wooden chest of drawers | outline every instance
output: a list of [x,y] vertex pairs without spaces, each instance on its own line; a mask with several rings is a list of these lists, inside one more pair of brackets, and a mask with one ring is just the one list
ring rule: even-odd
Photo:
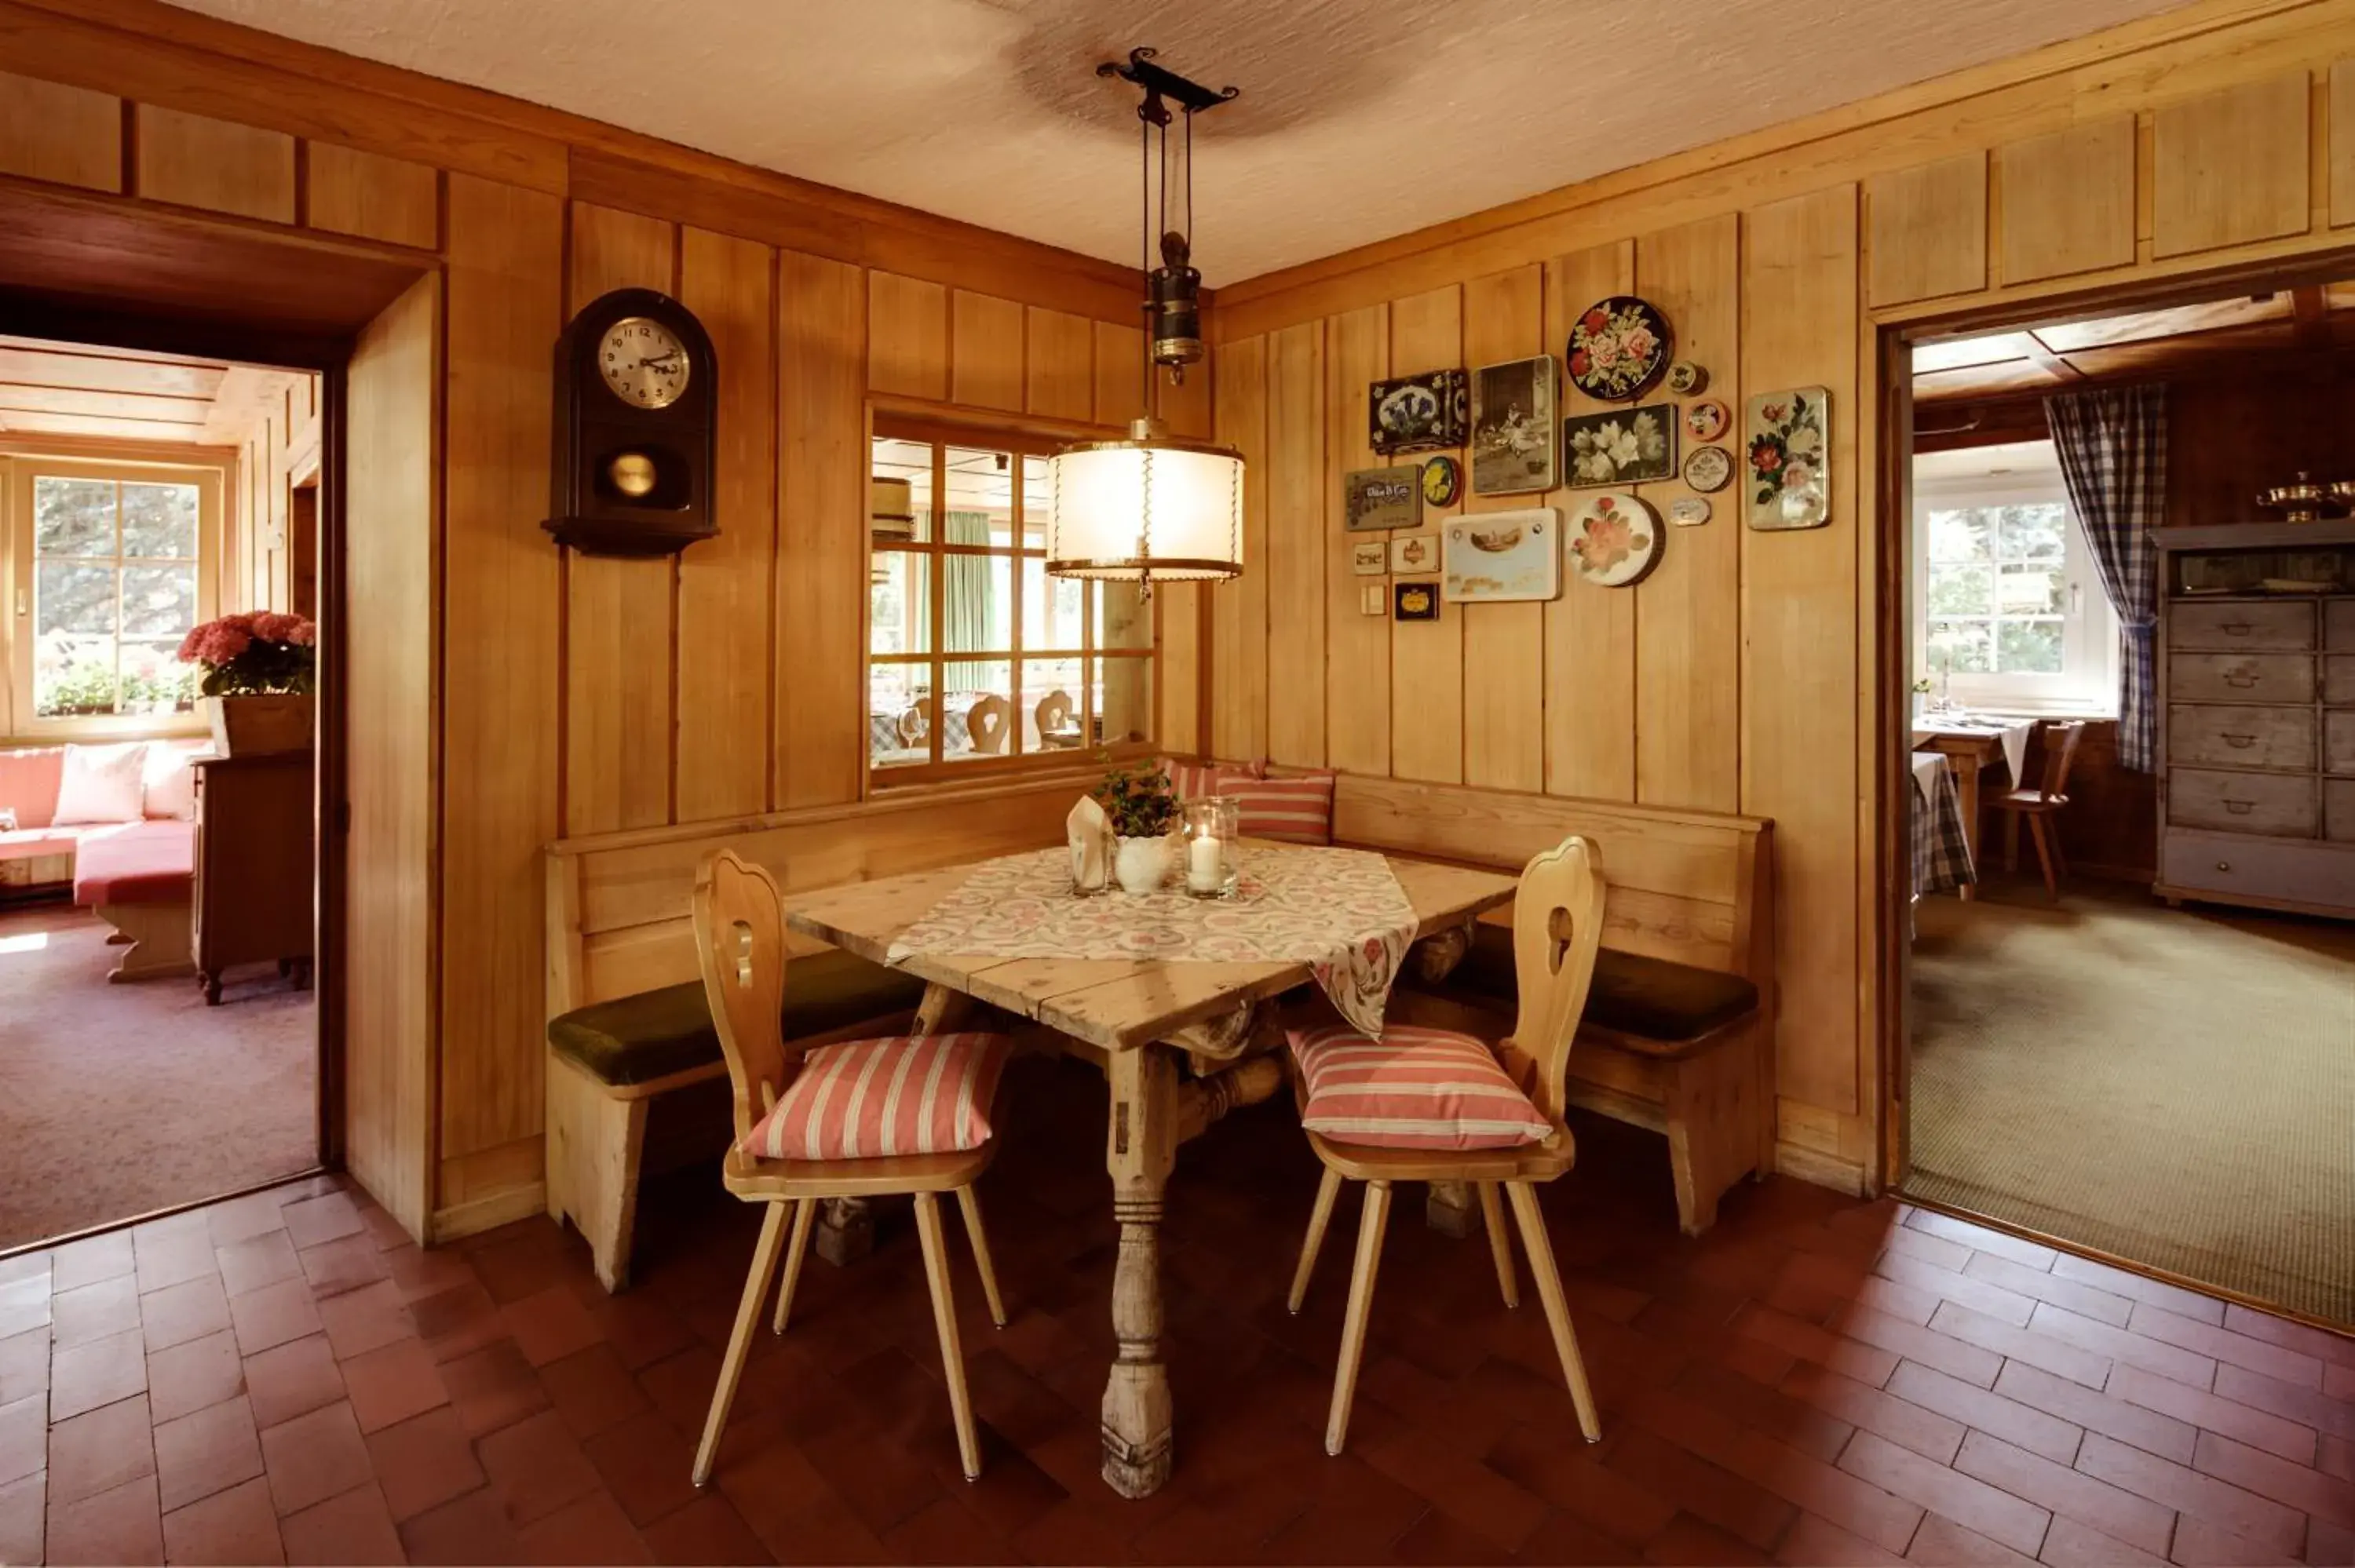
[[238,965],[274,960],[297,987],[308,984],[315,921],[314,754],[307,752],[199,758],[196,763],[197,817],[192,923],[193,957],[209,1002],[219,1003],[222,970]]
[[2157,662],[2161,687],[2159,893],[2172,900],[2189,898],[2355,916],[2355,523],[2317,523],[2156,530],[2163,567]]

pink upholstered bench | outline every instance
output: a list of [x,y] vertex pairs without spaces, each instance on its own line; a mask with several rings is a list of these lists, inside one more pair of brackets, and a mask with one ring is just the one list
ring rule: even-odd
[[136,823],[85,829],[76,849],[74,903],[91,908],[130,945],[108,980],[118,982],[154,976],[193,973],[190,920],[194,876],[194,822],[175,819],[154,819]]

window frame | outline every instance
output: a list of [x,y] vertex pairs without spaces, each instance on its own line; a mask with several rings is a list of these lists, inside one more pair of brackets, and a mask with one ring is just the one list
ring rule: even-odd
[[16,739],[48,741],[127,739],[208,734],[208,722],[199,709],[166,714],[41,715],[36,711],[35,675],[37,638],[35,609],[34,489],[39,478],[84,479],[119,483],[189,483],[199,491],[196,565],[197,623],[215,618],[219,612],[230,467],[229,460],[195,456],[21,449],[0,452],[0,613],[6,617],[7,680],[0,693],[0,734]]
[[2117,620],[2103,588],[2082,524],[2067,494],[2057,457],[2049,440],[2019,444],[2044,447],[2043,454],[1996,474],[1912,476],[1910,612],[1914,679],[1928,679],[1933,698],[1941,689],[1929,644],[1929,515],[1932,511],[2058,501],[2064,512],[2062,667],[2059,673],[2020,672],[1955,673],[1945,685],[1954,701],[1968,708],[2037,715],[2115,716],[2118,704],[2119,634]]
[[[944,755],[945,723],[933,723],[927,737],[927,760],[879,765],[869,736],[862,736],[863,773],[869,794],[914,786],[1071,770],[1105,753],[1121,761],[1158,754],[1162,667],[1161,598],[1155,596],[1147,607],[1150,640],[1141,648],[1106,650],[1098,646],[1096,592],[1082,594],[1082,635],[1079,646],[1032,648],[1024,645],[1026,561],[1045,559],[1044,539],[1034,548],[1024,542],[1026,528],[1034,523],[1022,473],[1025,458],[1049,458],[1075,437],[1013,424],[971,423],[878,408],[869,416],[865,471],[871,493],[875,442],[890,439],[930,445],[932,463],[932,514],[927,540],[885,544],[875,539],[870,514],[866,531],[869,588],[861,600],[862,718],[871,723],[875,671],[895,665],[926,670],[935,696],[947,692],[946,668],[954,664],[1002,663],[1007,668],[1012,712],[1007,752],[1002,756]],[[1147,671],[1147,739],[1049,749],[1024,749],[1023,664],[1046,660],[1074,660],[1082,672],[1074,711],[1083,737],[1093,733],[1101,664],[1107,660],[1141,662]],[[947,449],[1006,451],[1010,459],[1010,546],[951,544],[946,540]],[[1008,561],[1008,647],[973,651],[945,648],[946,560],[961,556]],[[878,653],[874,649],[872,569],[877,559],[891,554],[925,559],[925,652]]]

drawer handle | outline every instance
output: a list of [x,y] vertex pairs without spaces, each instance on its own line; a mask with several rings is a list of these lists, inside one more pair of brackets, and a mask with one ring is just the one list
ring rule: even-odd
[[2223,674],[2222,678],[2227,684],[2243,689],[2254,687],[2259,683],[2260,675],[2254,672],[2228,672]]
[[2248,815],[2254,810],[2255,801],[2224,798],[2222,802],[2229,813],[2241,816]]
[[2226,733],[2220,736],[2229,746],[2237,749],[2248,749],[2255,744],[2256,738],[2253,734],[2236,734]]
[[2221,873],[2229,873],[2232,869],[2230,861],[2220,861],[2216,864],[2215,869]]
[[2227,634],[2237,637],[2248,635],[2254,629],[2253,624],[2243,621],[2228,621],[2221,624],[2221,630]]

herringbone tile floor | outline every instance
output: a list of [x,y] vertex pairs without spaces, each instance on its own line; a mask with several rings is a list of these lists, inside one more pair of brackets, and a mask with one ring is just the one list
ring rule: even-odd
[[1113,1261],[1099,1081],[1082,1067],[1026,1062],[1007,1080],[1002,1157],[983,1189],[1013,1321],[992,1331],[963,1255],[956,1279],[986,1472],[961,1479],[911,1226],[888,1213],[877,1255],[846,1271],[813,1262],[789,1336],[760,1340],[710,1491],[691,1489],[687,1467],[758,1220],[699,1175],[654,1184],[642,1214],[637,1287],[606,1298],[577,1239],[538,1219],[423,1254],[357,1192],[324,1179],[0,1265],[0,1563],[174,1562],[1651,1562],[2191,1563],[2355,1561],[2355,1343],[1887,1202],[1860,1203],[1785,1179],[1739,1192],[1705,1240],[1676,1234],[1660,1140],[1609,1124],[1582,1124],[1582,1167],[1545,1198],[1606,1427],[1601,1446],[1581,1444],[1536,1303],[1504,1310],[1482,1245],[1437,1236],[1403,1203],[1392,1226],[1348,1452],[1330,1459],[1319,1444],[1354,1220],[1345,1210],[1303,1316],[1281,1303],[1316,1170],[1280,1105],[1241,1113],[1185,1150],[1173,1188],[1165,1265],[1178,1423],[1176,1478],[1150,1500],[1124,1502],[1097,1478],[1096,1407],[1111,1348],[1105,1305]]

